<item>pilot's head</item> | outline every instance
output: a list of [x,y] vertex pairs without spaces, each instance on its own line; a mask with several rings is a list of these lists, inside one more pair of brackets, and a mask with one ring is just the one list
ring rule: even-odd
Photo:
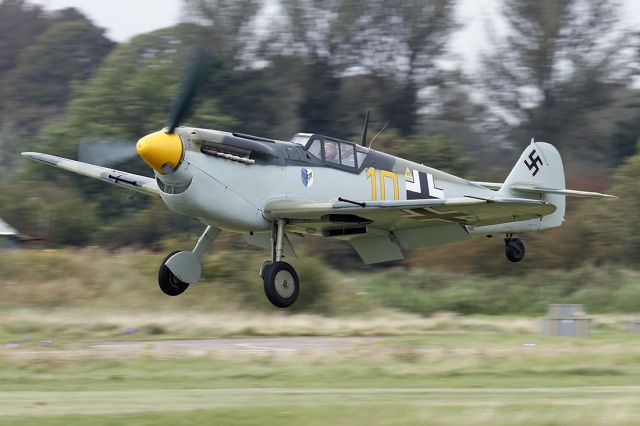
[[325,158],[326,160],[335,161],[337,158],[337,149],[334,143],[325,143],[325,148],[324,146],[325,154]]

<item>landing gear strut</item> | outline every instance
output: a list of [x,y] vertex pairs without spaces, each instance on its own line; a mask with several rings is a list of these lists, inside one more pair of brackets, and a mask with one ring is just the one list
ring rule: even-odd
[[286,262],[282,261],[284,248],[283,248],[285,233],[286,220],[282,219],[277,219],[272,231],[272,258],[271,262],[265,262],[262,266],[260,275],[263,279],[265,295],[270,302],[275,306],[281,308],[285,308],[290,306],[296,301],[299,291],[299,278],[294,268]]
[[514,238],[512,234],[507,234],[507,237],[504,239],[505,243],[505,253],[508,260],[512,262],[520,262],[524,258],[525,254],[525,246],[524,241],[519,238]]

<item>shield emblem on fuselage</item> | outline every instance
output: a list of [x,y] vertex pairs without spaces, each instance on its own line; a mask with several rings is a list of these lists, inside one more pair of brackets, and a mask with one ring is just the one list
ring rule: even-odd
[[312,169],[302,168],[301,171],[301,179],[304,186],[308,188],[312,186],[313,182],[313,173]]

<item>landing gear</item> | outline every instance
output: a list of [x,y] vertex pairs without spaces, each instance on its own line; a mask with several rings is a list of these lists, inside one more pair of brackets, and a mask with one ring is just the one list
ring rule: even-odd
[[[294,304],[298,297],[300,285],[299,278],[294,268],[288,263],[283,261],[284,255],[284,247],[287,240],[285,235],[286,219],[277,219],[273,226],[271,240],[271,259],[263,263],[260,269],[260,276],[263,280],[265,296],[275,306],[279,308],[285,308]],[[159,269],[158,278],[160,289],[169,296],[176,296],[183,293],[190,285],[199,282],[201,275],[201,258],[204,252],[220,233],[220,229],[208,226],[192,251],[175,251],[169,254],[163,261]]]
[[508,260],[512,262],[520,262],[524,258],[525,254],[525,246],[524,241],[519,238],[515,238],[509,233],[505,239],[505,253]]
[[175,254],[179,251],[174,251],[167,256],[163,261],[160,267],[158,275],[158,280],[160,289],[167,295],[172,296],[176,296],[181,294],[188,288],[189,284],[181,281],[172,273],[166,265],[166,261]]
[[158,281],[160,289],[166,294],[170,296],[176,296],[181,294],[187,289],[190,284],[195,284],[200,280],[201,274],[201,264],[200,260],[204,252],[220,233],[220,229],[208,226],[198,241],[193,251],[175,251],[171,253],[163,260],[158,273]]
[[284,233],[286,222],[284,219],[278,219],[275,224],[272,233],[272,261],[263,263],[261,268],[260,275],[263,279],[265,295],[270,302],[275,306],[281,308],[285,308],[291,306],[297,299],[299,291],[299,278],[294,268],[289,264],[283,261],[283,255]]

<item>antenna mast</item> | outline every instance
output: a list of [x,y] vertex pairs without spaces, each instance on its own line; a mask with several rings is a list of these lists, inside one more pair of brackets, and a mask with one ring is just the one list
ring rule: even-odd
[[361,138],[361,145],[366,147],[367,139],[367,133],[369,117],[369,111],[368,109],[365,116],[365,120]]

